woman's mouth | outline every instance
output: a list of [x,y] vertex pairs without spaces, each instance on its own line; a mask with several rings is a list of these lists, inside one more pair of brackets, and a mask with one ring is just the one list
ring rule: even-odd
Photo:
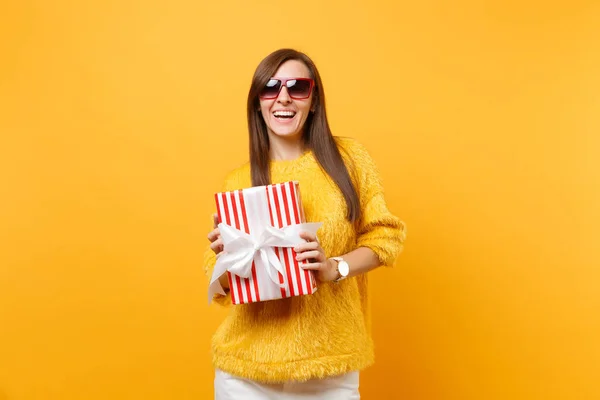
[[278,111],[274,111],[273,114],[276,120],[283,122],[287,122],[291,120],[295,117],[296,113],[295,111],[287,110],[280,110]]

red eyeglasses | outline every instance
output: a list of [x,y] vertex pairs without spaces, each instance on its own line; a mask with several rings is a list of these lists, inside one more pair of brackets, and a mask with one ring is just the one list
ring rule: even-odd
[[279,95],[281,89],[285,84],[289,95],[293,99],[306,99],[310,97],[314,84],[314,80],[309,78],[271,78],[260,92],[259,97],[262,99],[276,99]]

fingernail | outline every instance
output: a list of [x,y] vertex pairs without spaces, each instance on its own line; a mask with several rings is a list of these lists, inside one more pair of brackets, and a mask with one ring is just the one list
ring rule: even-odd
[[299,258],[301,257],[297,256],[294,258],[298,261],[301,259]]

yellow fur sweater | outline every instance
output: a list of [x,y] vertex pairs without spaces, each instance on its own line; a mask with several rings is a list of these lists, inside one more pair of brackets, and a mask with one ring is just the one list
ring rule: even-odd
[[[217,295],[214,301],[230,307],[230,314],[215,333],[212,343],[214,367],[238,376],[262,382],[270,383],[328,377],[362,369],[373,363],[374,353],[370,330],[370,315],[367,285],[368,273],[335,283],[319,283],[316,294],[256,303],[231,306],[230,296]],[[402,249],[405,236],[404,224],[387,210],[382,188],[375,164],[363,146],[353,139],[335,138],[359,194],[362,217],[356,224],[346,221],[346,204],[336,185],[321,169],[311,152],[307,152],[298,159],[290,161],[273,161],[271,168],[272,182],[299,181],[307,222],[323,222],[318,234],[322,248],[328,257],[343,255],[359,247],[368,247],[377,254],[382,265],[392,266]],[[247,164],[229,173],[224,186],[225,191],[251,187],[250,168]],[[215,262],[214,253],[208,249],[205,254],[206,273],[210,278]]]

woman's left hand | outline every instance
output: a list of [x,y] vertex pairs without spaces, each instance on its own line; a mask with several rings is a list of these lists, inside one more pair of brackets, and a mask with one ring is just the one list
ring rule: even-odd
[[300,238],[307,240],[307,242],[296,246],[294,249],[297,254],[296,259],[299,261],[308,260],[308,264],[301,264],[302,269],[313,270],[316,274],[317,279],[322,282],[332,281],[337,278],[338,272],[334,261],[327,258],[317,239],[316,235],[306,232],[300,232]]

